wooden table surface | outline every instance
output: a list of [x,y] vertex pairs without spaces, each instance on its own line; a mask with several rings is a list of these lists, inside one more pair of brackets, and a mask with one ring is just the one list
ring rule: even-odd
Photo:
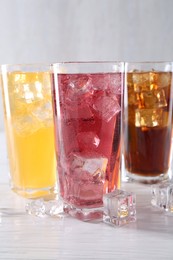
[[[123,189],[135,192],[137,195],[137,222],[118,228],[114,228],[103,223],[94,223],[84,222],[68,217],[62,219],[47,217],[43,218],[27,215],[25,212],[26,201],[11,191],[8,184],[8,166],[4,133],[0,133],[0,225],[0,259],[4,260],[9,259],[43,260],[64,259],[96,259],[100,260],[105,259],[129,259],[138,260],[143,259],[147,260],[162,259],[173,259],[173,216],[168,216],[161,212],[152,208],[150,204],[151,197],[150,190],[150,186],[140,185],[133,183],[122,183]],[[8,211],[15,214],[8,215]]]

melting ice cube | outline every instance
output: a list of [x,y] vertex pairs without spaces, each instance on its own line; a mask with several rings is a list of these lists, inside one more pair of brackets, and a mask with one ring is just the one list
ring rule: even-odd
[[114,97],[106,96],[102,96],[98,98],[97,98],[94,103],[93,106],[94,109],[99,112],[100,116],[101,117],[107,122],[109,122],[112,118],[114,116],[121,111],[121,108],[117,99],[114,95]]
[[103,198],[104,209],[103,220],[105,223],[110,224],[114,226],[119,226],[130,223],[131,222],[135,222],[136,220],[136,195],[130,192],[128,192],[120,190],[116,190],[112,192],[104,195]]

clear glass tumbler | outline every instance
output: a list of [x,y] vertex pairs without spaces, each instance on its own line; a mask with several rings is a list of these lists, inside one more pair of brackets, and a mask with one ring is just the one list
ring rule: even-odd
[[36,64],[32,64],[30,65],[2,65],[1,68],[2,93],[4,106],[4,118],[7,141],[9,162],[10,166],[11,186],[13,191],[27,198],[35,198],[51,194],[54,190],[56,186],[56,160],[54,142],[54,133],[51,90],[51,80],[50,65]]
[[60,194],[64,201],[64,210],[73,216],[85,221],[102,217],[103,194],[112,191],[120,186],[120,152],[121,110],[122,112],[121,104],[123,80],[123,63],[117,62],[77,62],[75,63],[58,63],[53,65],[53,104],[54,110],[55,132],[60,190]]
[[146,183],[154,183],[169,178],[171,175],[171,166],[170,162],[171,158],[171,145],[172,123],[172,117],[173,83],[172,74],[173,66],[172,62],[143,62],[139,63],[125,63],[125,79],[124,102],[123,142],[124,146],[124,161],[126,174],[130,179]]

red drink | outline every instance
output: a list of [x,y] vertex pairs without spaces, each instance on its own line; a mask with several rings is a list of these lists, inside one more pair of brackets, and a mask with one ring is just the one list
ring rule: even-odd
[[[55,109],[55,124],[58,155],[58,170],[61,196],[66,203],[72,207],[83,209],[97,208],[102,206],[102,202],[103,194],[112,191],[119,186],[120,143],[121,103],[121,73],[96,73],[94,74],[59,74],[57,82],[55,81],[54,105]],[[56,83],[58,86],[58,91],[56,88]]]

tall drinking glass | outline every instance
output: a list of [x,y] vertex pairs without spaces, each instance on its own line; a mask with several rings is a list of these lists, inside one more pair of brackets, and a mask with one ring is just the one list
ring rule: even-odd
[[125,68],[125,83],[124,106],[124,156],[125,168],[127,176],[134,180],[149,183],[160,181],[169,178],[171,174],[170,164],[171,150],[172,112],[173,87],[172,74],[173,64],[170,62],[145,62],[141,63],[126,63]]
[[12,190],[22,196],[29,198],[34,198],[49,194],[50,194],[54,191],[56,184],[56,160],[54,144],[54,132],[52,106],[51,91],[51,81],[50,66],[41,64],[40,65],[35,64],[31,65],[1,65],[2,90],[4,107],[4,119],[7,139],[8,153],[10,167],[11,183]]
[[53,65],[53,95],[55,130],[60,192],[65,204],[64,209],[71,215],[83,220],[97,219],[102,216],[103,194],[112,191],[120,186],[120,178],[119,174],[120,162],[120,136],[121,114],[122,81],[123,63],[103,62],[86,62],[82,63],[61,63]]

